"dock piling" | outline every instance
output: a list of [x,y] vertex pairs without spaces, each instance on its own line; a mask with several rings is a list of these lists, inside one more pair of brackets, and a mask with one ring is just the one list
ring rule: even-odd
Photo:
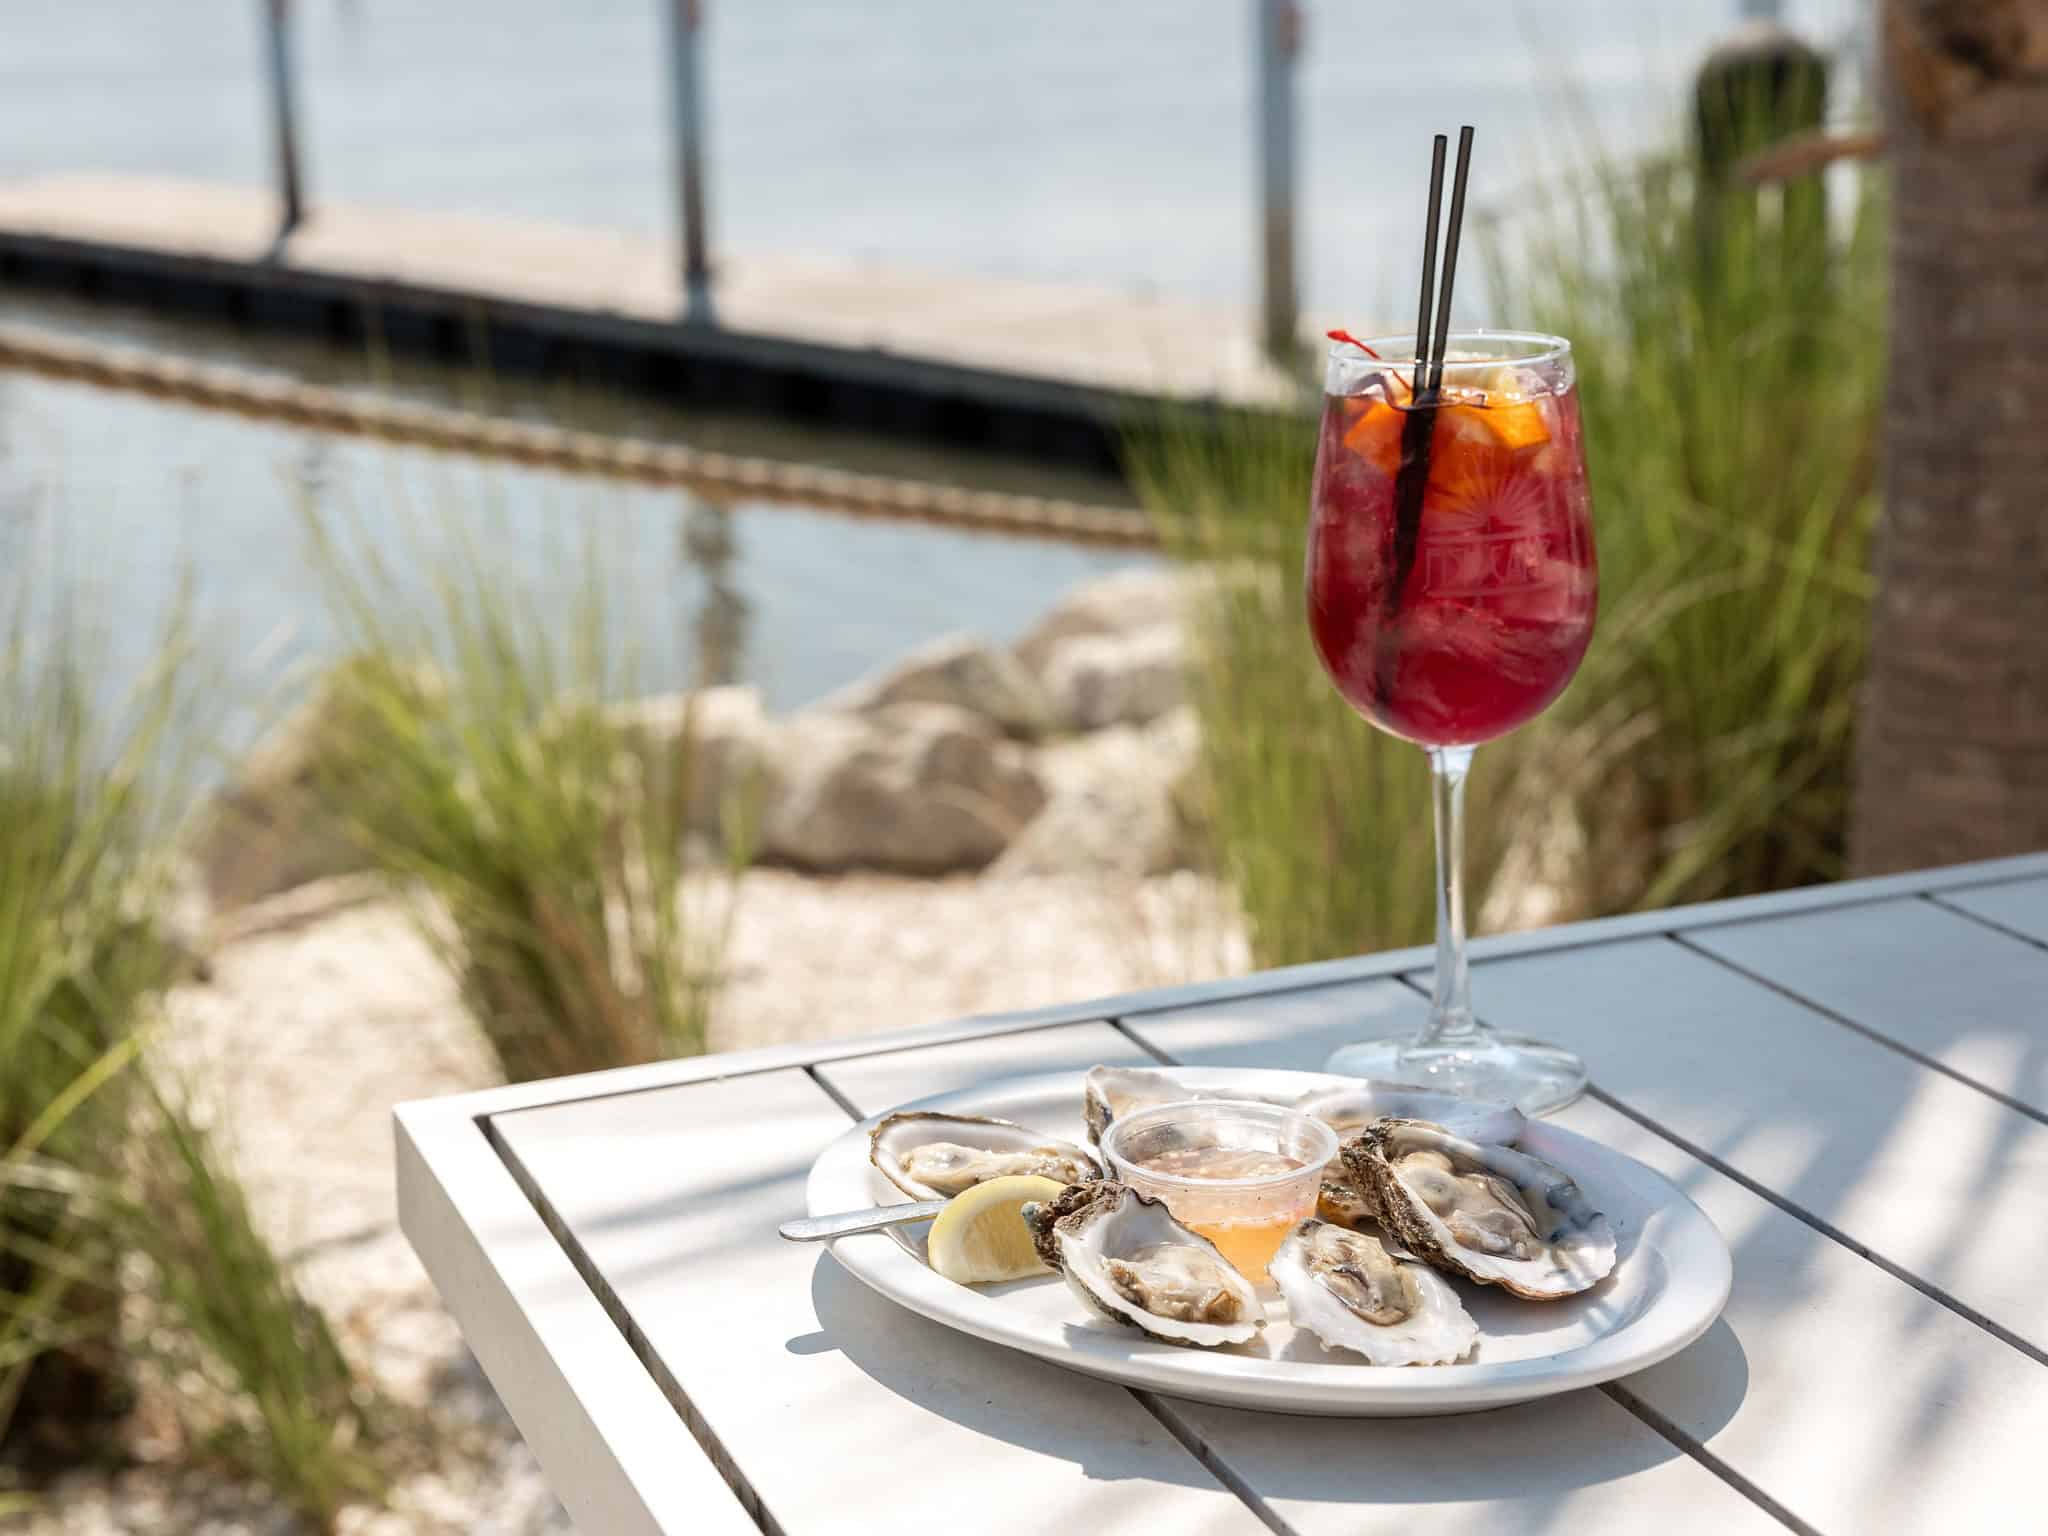
[[676,148],[685,322],[710,323],[713,319],[706,221],[702,99],[699,64],[699,36],[702,25],[702,0],[666,0],[665,9],[669,12],[671,101]]
[[260,0],[265,22],[271,94],[276,172],[279,186],[280,218],[277,239],[280,246],[301,222],[305,212],[299,157],[293,67],[291,0]]
[[1301,46],[1302,18],[1298,0],[1253,0],[1258,46],[1260,136],[1260,191],[1262,211],[1262,340],[1267,353],[1283,365],[1293,366],[1299,348],[1295,250],[1296,159],[1294,67]]

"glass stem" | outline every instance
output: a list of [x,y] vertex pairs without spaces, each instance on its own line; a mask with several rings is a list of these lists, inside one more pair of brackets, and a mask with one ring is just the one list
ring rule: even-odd
[[1475,750],[1470,746],[1428,749],[1432,768],[1437,882],[1436,962],[1430,1019],[1417,1044],[1424,1047],[1456,1046],[1477,1040],[1482,1033],[1471,1009],[1463,873],[1463,805],[1465,784]]

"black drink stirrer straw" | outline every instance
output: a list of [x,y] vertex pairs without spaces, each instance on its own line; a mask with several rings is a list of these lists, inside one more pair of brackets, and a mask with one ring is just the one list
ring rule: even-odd
[[[1423,397],[1428,372],[1432,333],[1432,307],[1436,277],[1436,259],[1447,142],[1445,135],[1434,135],[1428,199],[1428,209],[1418,311],[1417,334],[1411,390],[1411,404],[1419,404]],[[1407,443],[1403,443],[1403,463],[1407,460]],[[1412,411],[1408,420],[1412,424],[1418,414]]]
[[[1474,129],[1468,124],[1461,128],[1440,292],[1435,294],[1437,241],[1447,140],[1443,134],[1434,137],[1410,407],[1404,422],[1395,490],[1394,570],[1384,603],[1388,620],[1399,611],[1402,594],[1414,564],[1447,343],[1451,303]],[[1391,690],[1393,665],[1399,648],[1383,623],[1376,668],[1378,690],[1383,694]]]
[[1440,392],[1446,355],[1451,312],[1452,295],[1458,259],[1474,129],[1466,124],[1461,128],[1448,225],[1445,236],[1441,284],[1437,305],[1430,388],[1433,399]]

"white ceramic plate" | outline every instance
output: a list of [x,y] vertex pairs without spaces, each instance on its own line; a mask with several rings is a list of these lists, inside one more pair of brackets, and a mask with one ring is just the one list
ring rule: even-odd
[[[1581,1388],[1642,1369],[1684,1348],[1712,1325],[1728,1298],[1732,1275],[1730,1252],[1713,1223],[1677,1188],[1644,1165],[1562,1128],[1532,1121],[1517,1144],[1567,1170],[1616,1227],[1619,1257],[1614,1273],[1586,1294],[1553,1303],[1524,1302],[1494,1288],[1453,1281],[1480,1329],[1480,1341],[1467,1363],[1428,1367],[1374,1367],[1351,1355],[1331,1352],[1287,1322],[1285,1302],[1268,1293],[1269,1325],[1253,1343],[1205,1350],[1164,1344],[1091,1315],[1057,1275],[973,1289],[941,1278],[922,1260],[924,1225],[840,1239],[831,1245],[835,1259],[865,1284],[913,1311],[963,1332],[1134,1387],[1235,1406],[1320,1415],[1401,1416],[1473,1411]],[[913,1107],[999,1116],[1085,1145],[1080,1074],[1066,1073],[1008,1080],[920,1101]],[[810,1214],[821,1215],[905,1199],[868,1162],[870,1119],[833,1141],[814,1163],[806,1189]],[[1313,1073],[1182,1068],[1175,1072],[1196,1087],[1221,1088],[1235,1082],[1259,1093],[1291,1094],[1341,1081]]]

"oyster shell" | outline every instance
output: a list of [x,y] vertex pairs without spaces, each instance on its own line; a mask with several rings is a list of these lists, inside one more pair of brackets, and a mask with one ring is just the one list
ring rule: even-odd
[[1055,1230],[1061,1219],[1088,1209],[1098,1202],[1120,1198],[1126,1187],[1116,1181],[1105,1179],[1068,1186],[1055,1200],[1044,1202],[1028,1202],[1022,1207],[1021,1215],[1032,1235],[1034,1246],[1047,1266],[1057,1271],[1061,1268]]
[[1041,1175],[1072,1184],[1101,1178],[1101,1167],[1086,1150],[1002,1119],[911,1111],[891,1114],[878,1123],[870,1137],[870,1160],[894,1186],[916,1199],[946,1199],[991,1178],[1015,1174]]
[[1353,1084],[1310,1092],[1293,1102],[1296,1108],[1326,1122],[1342,1137],[1353,1136],[1378,1119],[1395,1118],[1426,1121],[1470,1141],[1502,1145],[1513,1144],[1526,1125],[1526,1116],[1511,1104],[1362,1079]]
[[1368,1187],[1362,1188],[1341,1165],[1334,1162],[1324,1172],[1318,1195],[1317,1216],[1323,1220],[1345,1228],[1355,1229],[1366,1223],[1376,1221],[1378,1216],[1377,1200]]
[[1229,1100],[1287,1104],[1293,1101],[1287,1096],[1191,1087],[1173,1072],[1152,1069],[1097,1066],[1088,1071],[1084,1080],[1084,1110],[1090,1142],[1097,1144],[1115,1118],[1161,1104],[1194,1100]]
[[1479,1329],[1447,1282],[1426,1265],[1389,1252],[1379,1238],[1311,1218],[1290,1232],[1270,1262],[1269,1273],[1287,1301],[1292,1323],[1313,1333],[1327,1348],[1349,1350],[1381,1366],[1438,1364],[1458,1360],[1475,1345]]
[[1117,1182],[1106,1180],[1066,1191],[1053,1202],[1026,1204],[1023,1214],[1041,1254],[1062,1273],[1069,1288],[1095,1313],[1168,1342],[1203,1347],[1251,1341],[1266,1317],[1253,1285],[1205,1238],[1176,1222],[1166,1205]]
[[1589,1202],[1570,1176],[1548,1162],[1518,1150],[1471,1141],[1424,1122],[1386,1118],[1341,1146],[1340,1155],[1353,1181],[1374,1190],[1383,1224],[1396,1242],[1437,1267],[1536,1301],[1582,1292],[1608,1274],[1615,1264],[1616,1242],[1610,1223]]

